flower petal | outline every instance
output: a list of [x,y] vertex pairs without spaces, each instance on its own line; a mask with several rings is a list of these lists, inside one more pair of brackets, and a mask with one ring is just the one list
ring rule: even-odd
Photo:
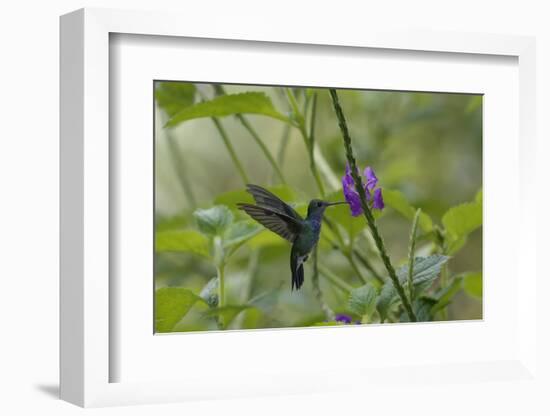
[[337,314],[335,317],[335,321],[337,322],[341,322],[346,324],[350,324],[352,321],[352,317],[345,314]]
[[359,196],[355,189],[354,181],[351,175],[351,170],[350,172],[349,166],[346,166],[346,172],[342,179],[343,193],[346,201],[350,207],[352,216],[357,216],[361,214],[362,210]]
[[377,188],[374,192],[373,204],[373,208],[381,210],[385,207],[382,194],[382,190],[381,188]]
[[376,186],[378,182],[378,178],[377,178],[373,169],[369,166],[367,166],[364,171],[364,175],[366,179],[366,186],[365,186],[368,191],[372,192]]

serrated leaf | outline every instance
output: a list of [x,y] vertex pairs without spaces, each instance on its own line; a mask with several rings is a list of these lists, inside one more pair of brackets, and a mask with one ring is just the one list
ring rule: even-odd
[[395,288],[391,282],[386,282],[382,287],[381,291],[376,303],[376,307],[380,315],[382,323],[385,320],[393,308],[398,303],[399,299],[397,292]]
[[[383,197],[386,205],[394,209],[409,220],[413,220],[416,212],[416,208],[409,204],[404,194],[399,191],[395,190],[383,189]],[[432,231],[433,227],[433,223],[430,217],[422,211],[419,218],[419,225],[425,233]]]
[[475,273],[471,273],[464,275],[464,280],[463,284],[464,290],[467,294],[474,298],[481,299],[483,295],[483,289],[482,272]]
[[194,100],[196,89],[195,85],[191,83],[181,82],[158,82],[155,91],[155,97],[158,105],[171,117],[194,103]]
[[[421,292],[431,284],[439,274],[442,266],[448,261],[449,257],[437,254],[426,257],[416,257],[414,261],[413,276],[413,281],[416,292]],[[405,265],[396,271],[398,278],[401,282],[406,282],[408,274],[408,265]]]
[[185,316],[197,301],[203,301],[200,297],[196,295],[188,289],[175,287],[167,287],[156,290],[155,295],[155,324],[156,332],[162,333],[165,332],[171,332],[176,324]]
[[[436,300],[430,297],[424,296],[414,300],[412,307],[418,322],[427,322],[432,321],[433,317],[431,311],[433,307],[437,302]],[[400,317],[400,322],[410,322],[407,314],[403,312]]]
[[171,231],[157,231],[155,234],[155,250],[158,252],[187,252],[197,254],[210,259],[208,240],[205,236],[194,230],[173,230]]
[[232,223],[227,228],[224,234],[224,247],[230,247],[239,244],[243,243],[256,235],[261,232],[264,228],[258,224],[250,220],[245,220]]
[[451,208],[443,215],[442,222],[446,230],[446,236],[451,242],[460,239],[467,237],[470,233],[478,228],[482,225],[482,203],[473,202],[471,203],[465,203]]
[[211,236],[221,236],[232,222],[233,220],[233,214],[230,209],[222,205],[218,205],[207,209],[198,209],[193,214],[199,229],[202,233]]
[[[413,273],[413,284],[415,291],[416,297],[420,296],[433,282],[439,274],[442,266],[448,261],[449,257],[437,254],[426,257],[416,257],[414,262]],[[383,320],[385,319],[391,308],[399,303],[400,299],[392,282],[389,278],[384,284],[378,298],[376,307]],[[396,273],[401,285],[405,286],[407,281],[408,271],[408,264],[396,270]]]
[[276,110],[270,98],[265,94],[261,92],[247,92],[245,93],[221,95],[211,100],[202,102],[185,108],[172,116],[166,124],[166,127],[173,127],[185,121],[199,118],[210,117],[221,117],[238,114],[256,114],[271,117],[282,121],[289,122],[288,118]]
[[437,303],[434,304],[431,310],[431,314],[433,315],[450,304],[453,298],[462,288],[463,280],[463,276],[459,276],[454,278],[448,286],[440,290],[435,296]]
[[377,291],[371,284],[368,283],[363,286],[356,288],[350,292],[350,295],[348,301],[348,309],[355,314],[361,316],[370,316],[373,312],[376,307]]

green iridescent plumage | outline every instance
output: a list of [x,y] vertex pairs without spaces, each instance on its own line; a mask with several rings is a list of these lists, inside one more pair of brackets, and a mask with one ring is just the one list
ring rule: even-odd
[[324,211],[329,206],[346,203],[342,202],[331,203],[317,199],[310,200],[306,218],[302,218],[292,207],[264,188],[249,184],[246,189],[253,197],[256,204],[239,203],[238,207],[266,228],[282,237],[292,244],[290,259],[291,272],[292,276],[291,283],[291,289],[300,289],[304,281],[304,273],[303,264],[319,240]]

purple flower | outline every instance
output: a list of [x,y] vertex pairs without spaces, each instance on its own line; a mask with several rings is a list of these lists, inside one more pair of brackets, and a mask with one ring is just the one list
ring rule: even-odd
[[[373,209],[377,209],[382,210],[384,207],[384,203],[381,188],[377,188],[378,179],[375,174],[374,170],[370,167],[366,167],[364,171],[365,183],[364,188],[367,201]],[[343,192],[346,200],[350,207],[352,216],[358,216],[363,212],[360,201],[359,195],[355,189],[355,184],[351,174],[351,170],[347,164],[346,166],[345,174],[342,178]]]
[[352,321],[352,317],[348,315],[344,314],[338,314],[336,315],[335,316],[335,320],[336,322],[340,322],[346,324],[351,324]]

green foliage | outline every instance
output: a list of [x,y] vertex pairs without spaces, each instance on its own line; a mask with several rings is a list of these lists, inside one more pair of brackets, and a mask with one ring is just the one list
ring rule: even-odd
[[167,231],[157,231],[155,238],[155,250],[158,252],[185,252],[197,254],[206,258],[210,258],[209,247],[209,243],[207,238],[195,230],[169,230]]
[[445,238],[447,246],[447,252],[450,254],[457,252],[464,244],[469,234],[478,228],[482,225],[482,209],[481,196],[479,196],[479,202],[477,202],[478,197],[476,195],[476,201],[469,203],[465,203],[451,208],[443,215],[442,222],[446,231]]
[[228,305],[221,307],[211,308],[204,313],[205,317],[214,317],[220,319],[223,323],[223,329],[227,328],[238,315],[242,312],[248,309],[255,308],[249,305]]
[[190,106],[194,103],[194,99],[196,91],[195,85],[190,83],[170,82],[159,82],[155,90],[155,97],[158,105],[171,117],[185,108]]
[[196,221],[198,227],[201,232],[209,236],[223,235],[228,226],[233,222],[233,214],[226,206],[218,205],[207,209],[199,209],[194,212],[193,215]]
[[[290,272],[288,268],[289,242],[253,221],[236,206],[238,202],[252,203],[253,199],[238,180],[239,168],[244,183],[252,182],[265,187],[291,205],[304,217],[309,199],[322,197],[330,202],[343,201],[339,178],[343,173],[345,159],[336,118],[326,90],[316,90],[316,108],[313,112],[313,90],[256,88],[268,93],[252,91],[250,86],[227,86],[225,96],[214,90],[216,98],[196,103],[199,89],[192,83],[157,82],[155,91],[156,105],[170,119],[165,126],[174,127],[188,120],[246,114],[267,116],[262,118],[244,118],[247,122],[223,123],[223,137],[231,146],[216,146],[219,131],[197,130],[200,126],[190,124],[170,133],[173,137],[197,139],[182,147],[177,163],[191,163],[187,173],[197,199],[192,203],[178,195],[183,189],[171,169],[165,169],[163,150],[157,153],[159,194],[155,222],[155,281],[157,285],[155,323],[157,332],[294,326],[299,325],[328,326],[344,324],[324,321],[319,301],[333,311],[346,311],[366,323],[394,321],[408,322],[409,318],[393,285],[382,271],[387,269],[364,216],[352,217],[348,205],[327,208],[319,246],[320,298],[308,289],[313,259],[305,263],[306,285],[300,292],[287,291]],[[396,269],[398,279],[403,287],[418,321],[448,318],[447,309],[459,320],[462,312],[452,303],[458,294],[466,293],[469,297],[461,297],[460,307],[467,303],[466,316],[473,316],[482,296],[482,273],[463,273],[464,268],[480,269],[478,256],[468,257],[480,244],[480,233],[471,234],[482,225],[482,193],[481,188],[470,202],[449,208],[456,201],[466,201],[479,186],[481,97],[463,97],[459,95],[342,91],[342,106],[349,124],[355,158],[360,166],[374,166],[380,179],[389,189],[382,189],[386,207],[383,211],[372,210],[376,219],[393,211],[412,222],[418,205],[423,207],[418,219],[417,245],[409,247],[408,259],[413,261],[413,297],[407,290],[408,265]],[[377,224],[392,265],[406,263],[408,225],[392,215]],[[221,152],[232,152],[233,164],[219,163],[205,175],[203,163],[217,163]],[[270,98],[288,101],[280,108],[292,109],[289,117],[276,109]],[[251,135],[265,147],[245,146],[246,141],[234,140]],[[464,249],[463,253],[453,258],[451,274],[447,256]],[[174,202],[181,209],[174,216],[161,216],[164,212],[174,213]],[[211,86],[202,86],[200,95],[213,91]],[[358,283],[360,274],[368,283]],[[292,184],[274,186],[278,181]],[[203,178],[194,172],[202,169]],[[273,157],[266,160],[260,152]],[[191,212],[197,206],[205,208]]]
[[[426,257],[416,257],[414,262],[413,275],[413,284],[416,296],[417,297],[429,287],[437,277],[441,271],[441,267],[448,261],[449,257],[437,254]],[[393,283],[388,279],[383,286],[376,306],[381,317],[385,319],[390,311],[399,301],[399,297]],[[408,265],[405,265],[396,271],[398,278],[402,285],[406,285],[408,273]]]
[[216,276],[209,280],[209,281],[203,288],[200,293],[200,297],[205,300],[209,307],[213,308],[218,306],[219,300],[218,292],[219,282],[219,278]]
[[244,242],[248,240],[263,231],[262,227],[256,223],[250,220],[244,220],[236,222],[230,224],[225,231],[224,236],[224,247],[226,248],[234,246]]
[[[386,205],[394,209],[399,213],[409,220],[413,220],[416,212],[416,208],[409,204],[404,194],[399,191],[395,190],[384,189],[383,192],[384,201]],[[424,232],[428,232],[432,231],[433,223],[430,217],[426,214],[422,212],[419,218],[419,225]]]
[[166,124],[166,127],[173,127],[185,121],[199,118],[210,117],[221,117],[239,114],[254,114],[268,116],[282,121],[289,122],[288,118],[277,111],[269,98],[264,93],[254,92],[248,92],[246,93],[222,95],[207,101],[183,108],[182,110],[174,114]]
[[365,316],[370,317],[374,311],[376,307],[377,291],[371,284],[368,283],[364,285],[351,291],[348,301],[348,309],[353,313],[360,316]]
[[[431,310],[437,301],[429,296],[422,296],[419,298],[414,300],[412,306],[416,317],[418,322],[428,322],[433,320],[433,315],[431,312]],[[410,322],[406,313],[403,312],[400,316],[400,322]]]
[[174,327],[189,311],[197,301],[203,302],[202,298],[196,295],[191,291],[184,288],[168,287],[156,290],[155,295],[155,324],[156,332],[171,332]]
[[446,307],[450,304],[453,298],[462,288],[463,280],[462,276],[458,276],[453,279],[449,285],[443,288],[437,293],[435,297],[437,302],[432,306],[431,311],[432,315],[436,313]]
[[465,293],[475,298],[481,299],[483,294],[482,272],[478,272],[474,273],[469,273],[464,275],[464,282],[463,284]]

